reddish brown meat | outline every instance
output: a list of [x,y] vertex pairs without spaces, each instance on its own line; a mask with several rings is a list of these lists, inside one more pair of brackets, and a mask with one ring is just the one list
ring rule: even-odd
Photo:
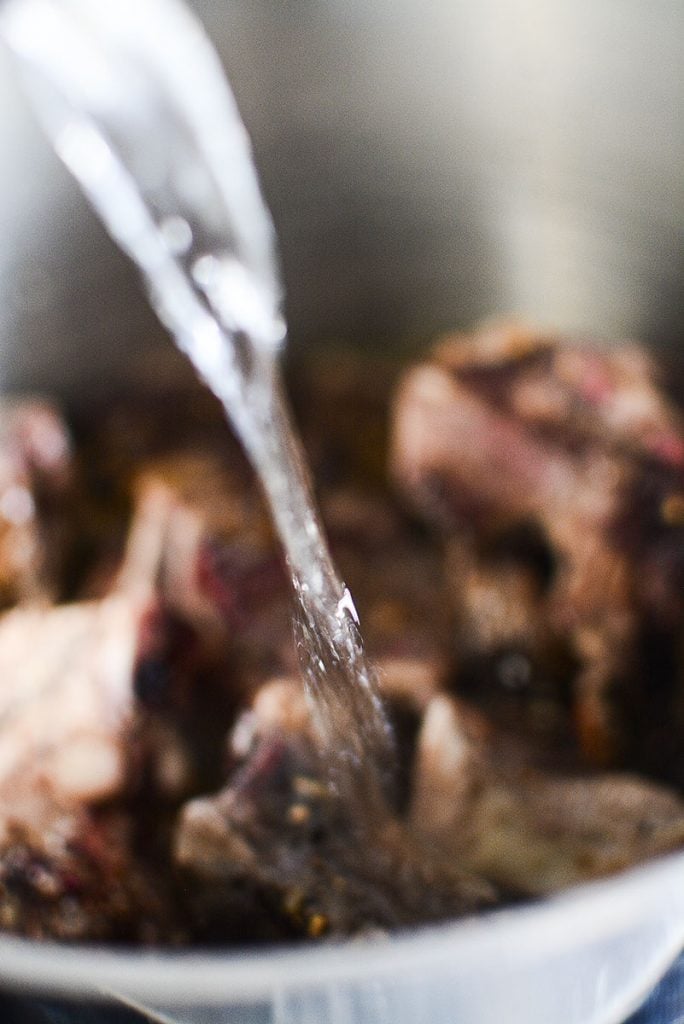
[[[398,486],[431,521],[459,540],[461,557],[472,569],[451,576],[457,604],[474,630],[474,647],[493,655],[511,643],[511,585],[518,588],[516,617],[526,622],[515,642],[531,662],[576,658],[579,666],[572,679],[575,724],[584,754],[595,763],[621,762],[634,747],[637,724],[628,708],[649,707],[648,672],[643,655],[645,639],[655,631],[672,650],[684,608],[684,548],[680,507],[684,490],[684,436],[679,415],[657,387],[653,366],[642,351],[630,346],[600,354],[507,326],[487,328],[469,338],[452,338],[438,346],[428,362],[409,371],[399,386],[393,414],[392,467]],[[491,606],[495,596],[501,605],[488,627],[481,618],[474,589],[487,575]],[[658,704],[676,707],[682,665],[659,684]],[[544,558],[518,551],[521,530],[535,533]],[[505,560],[515,563],[516,584],[507,570],[496,576]]]

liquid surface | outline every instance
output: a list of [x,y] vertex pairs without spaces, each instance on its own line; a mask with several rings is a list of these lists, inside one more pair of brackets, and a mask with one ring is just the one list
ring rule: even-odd
[[1,29],[18,61],[30,95],[59,156],[73,174],[112,236],[143,272],[156,313],[221,402],[259,476],[286,554],[297,602],[296,637],[304,679],[336,789],[357,804],[359,816],[374,818],[382,807],[392,741],[372,670],[365,659],[354,602],[334,567],[311,496],[307,471],[280,387],[277,356],[285,337],[273,228],[259,190],[246,133],[218,61],[202,31],[182,5],[166,0],[140,4],[95,5],[77,0],[57,5],[47,0],[14,0],[3,9]]

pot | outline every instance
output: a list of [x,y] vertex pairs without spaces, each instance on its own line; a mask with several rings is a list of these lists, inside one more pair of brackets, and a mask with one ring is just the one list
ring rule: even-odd
[[[295,345],[340,343],[413,348],[437,332],[503,313],[606,342],[636,336],[658,350],[675,380],[682,375],[684,188],[684,128],[679,110],[684,89],[684,9],[674,0],[602,0],[528,0],[420,5],[403,0],[292,3],[285,9],[262,0],[235,0],[230,6],[197,0],[194,5],[222,54],[254,145],[265,191],[280,235],[291,337]],[[65,948],[0,938],[0,985],[76,998],[123,999],[180,1024],[336,1022],[468,1024],[509,1018],[532,1024],[609,1024],[623,1020],[684,945],[684,853],[539,904],[362,945],[185,955]],[[33,124],[3,59],[0,78],[0,379],[3,388],[47,391],[73,403],[127,379],[141,352],[169,344],[149,311],[135,274],[110,242]]]

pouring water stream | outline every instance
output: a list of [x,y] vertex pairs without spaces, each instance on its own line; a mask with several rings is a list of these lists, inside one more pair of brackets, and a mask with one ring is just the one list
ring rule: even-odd
[[336,571],[314,507],[305,463],[281,391],[276,359],[286,340],[273,228],[259,189],[248,139],[219,62],[201,27],[178,0],[8,0],[0,8],[0,33],[14,55],[27,92],[58,155],[73,174],[113,238],[143,272],[155,310],[202,377],[220,399],[259,476],[284,547],[298,604],[297,619],[303,674],[336,788],[359,808],[361,799],[370,819],[381,809],[392,743],[374,675],[365,658],[353,602]]

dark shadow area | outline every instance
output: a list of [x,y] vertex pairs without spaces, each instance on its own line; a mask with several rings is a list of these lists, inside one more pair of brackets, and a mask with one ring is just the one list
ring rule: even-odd
[[4,1024],[143,1024],[145,1018],[138,1014],[123,1008],[107,1007],[99,1005],[76,1004],[49,1000],[35,1000],[17,997],[4,996],[0,998],[0,1021]]

